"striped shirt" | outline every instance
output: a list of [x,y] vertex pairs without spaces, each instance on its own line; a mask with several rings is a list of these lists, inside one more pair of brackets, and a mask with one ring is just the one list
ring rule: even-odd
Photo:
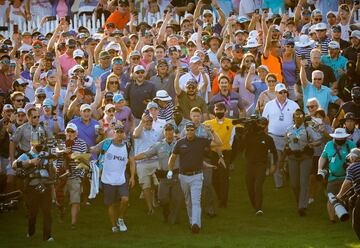
[[[81,138],[76,138],[72,147],[71,148],[71,153],[86,153],[88,149],[87,145],[84,140],[80,139]],[[84,170],[82,169],[76,169],[77,163],[72,159],[70,159],[71,173],[69,177],[70,178],[83,177],[84,173]],[[60,168],[62,165],[63,167],[63,158],[59,158],[57,161],[57,168]]]
[[355,192],[360,193],[360,162],[358,162],[351,164],[347,169],[347,174],[345,179],[348,180],[349,180],[354,184],[356,184],[355,188]]
[[159,119],[163,119],[167,121],[165,122],[169,122],[172,118],[173,114],[173,110],[174,106],[172,101],[168,101],[167,106],[164,108],[160,108],[159,110],[158,117]]
[[327,55],[328,53],[328,44],[330,43],[331,39],[327,38],[323,39],[325,40],[319,41],[319,42],[321,46],[321,55]]

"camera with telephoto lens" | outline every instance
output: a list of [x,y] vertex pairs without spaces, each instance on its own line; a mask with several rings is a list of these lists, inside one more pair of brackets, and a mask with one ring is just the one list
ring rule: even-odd
[[326,169],[321,170],[316,176],[316,178],[318,181],[322,181],[326,180],[329,174],[329,171]]
[[345,207],[342,204],[336,197],[332,192],[328,193],[328,199],[332,206],[334,207],[336,215],[339,219],[339,220],[343,222],[348,220],[349,218],[349,214]]
[[23,193],[19,190],[11,192],[4,194],[0,194],[0,213],[7,212],[15,210],[17,210],[18,206],[18,201],[22,194]]
[[241,136],[246,134],[247,133],[251,132],[255,132],[259,130],[259,120],[263,118],[256,115],[251,115],[250,117],[246,117],[233,120],[232,119],[232,124],[235,125],[241,124],[243,126],[241,127],[236,127],[236,134]]

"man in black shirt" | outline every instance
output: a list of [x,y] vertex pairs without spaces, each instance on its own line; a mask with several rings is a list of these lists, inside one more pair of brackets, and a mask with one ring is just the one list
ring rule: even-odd
[[172,171],[174,168],[177,156],[179,156],[179,178],[182,190],[184,193],[187,210],[192,233],[199,233],[201,225],[201,194],[203,179],[203,173],[202,169],[203,165],[203,156],[210,151],[210,146],[221,146],[222,142],[216,134],[214,137],[214,130],[210,129],[212,139],[201,138],[196,136],[195,133],[196,127],[194,122],[190,122],[186,124],[186,137],[178,140],[169,159],[167,178],[171,179],[173,175]]
[[244,148],[245,150],[245,157],[247,161],[246,172],[246,181],[248,193],[251,203],[256,212],[257,216],[263,215],[262,207],[263,189],[263,185],[265,178],[266,170],[268,162],[268,152],[269,150],[273,157],[272,165],[276,164],[278,159],[277,155],[277,151],[272,137],[267,134],[267,128],[268,120],[262,117],[257,121],[256,125],[251,126],[244,138],[244,143],[247,144]]
[[307,69],[305,69],[308,81],[312,82],[312,72],[316,70],[321,70],[324,74],[323,81],[323,85],[330,87],[336,80],[334,73],[331,67],[328,66],[321,63],[320,62],[321,56],[321,52],[320,50],[315,48],[310,53],[310,59],[311,61],[310,65],[305,68]]

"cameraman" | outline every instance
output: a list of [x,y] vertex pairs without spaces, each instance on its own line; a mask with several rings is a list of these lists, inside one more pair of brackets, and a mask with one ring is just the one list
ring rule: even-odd
[[352,214],[352,222],[353,228],[359,239],[360,239],[360,148],[355,148],[347,155],[346,159],[350,161],[350,165],[347,169],[347,173],[344,181],[339,192],[336,197],[339,199],[341,199],[351,187],[354,187],[355,196],[356,198],[355,203]]
[[[30,151],[21,155],[18,159],[13,162],[12,166],[14,170],[19,169],[25,169],[26,173],[25,188],[26,200],[28,208],[28,230],[27,237],[32,237],[35,233],[36,219],[39,208],[42,210],[43,216],[43,241],[54,241],[51,234],[51,223],[52,185],[53,182],[50,176],[51,174],[50,165],[47,159],[41,157],[43,149],[45,148],[42,143],[38,144],[32,143]],[[36,116],[38,119],[39,115],[38,114],[31,117]]]
[[[355,148],[355,144],[351,141],[346,139],[351,135],[347,134],[345,128],[337,128],[334,133],[329,135],[334,139],[327,143],[320,157],[318,164],[318,174],[321,174],[325,167],[328,161],[329,174],[328,179],[327,189],[327,193],[332,193],[335,195],[337,195],[343,182],[345,178],[346,172],[346,157],[350,152],[351,149]],[[329,201],[327,207],[329,218],[331,222],[335,222],[335,212],[333,207]]]
[[269,149],[273,157],[273,165],[277,164],[278,158],[277,151],[273,139],[267,133],[268,120],[264,117],[260,117],[255,124],[251,123],[248,132],[245,134],[244,143],[247,144],[244,148],[245,150],[245,157],[247,161],[246,170],[246,181],[248,193],[251,203],[256,212],[257,216],[263,215],[262,207],[263,191],[263,184],[265,179],[267,164],[268,153]]

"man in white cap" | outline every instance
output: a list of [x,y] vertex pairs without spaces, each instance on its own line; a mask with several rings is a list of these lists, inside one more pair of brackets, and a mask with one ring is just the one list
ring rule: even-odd
[[322,55],[323,55],[327,54],[327,50],[328,44],[329,44],[331,40],[327,35],[327,30],[328,28],[326,24],[324,23],[318,23],[317,25],[316,23],[315,29],[318,43],[319,43],[321,47]]
[[340,45],[339,43],[335,41],[331,41],[328,45],[328,55],[322,55],[321,60],[322,63],[329,66],[333,69],[336,79],[339,80],[340,76],[346,72],[346,65],[348,61],[344,56],[340,54]]
[[[216,33],[220,35],[222,28],[225,24],[225,16],[219,5],[216,0],[213,0],[211,3],[213,4],[218,13],[220,17],[220,19],[215,23],[217,24],[213,25],[213,21],[214,15],[212,11],[208,9],[204,9],[202,15],[202,19],[204,23],[210,26],[211,26],[212,32],[212,33]],[[198,19],[200,15],[200,13],[205,4],[203,1],[198,1],[196,8],[194,12],[194,20]]]
[[145,68],[141,65],[136,65],[133,70],[133,77],[136,81],[127,83],[124,94],[125,100],[127,101],[128,105],[131,109],[135,117],[139,121],[148,103],[154,98],[156,93],[155,86],[151,83],[145,80]]
[[[328,176],[327,193],[332,193],[335,195],[337,195],[345,178],[346,173],[346,169],[344,166],[346,163],[346,156],[350,153],[351,149],[356,148],[355,144],[351,141],[346,139],[351,135],[346,132],[345,128],[337,128],[334,133],[330,134],[333,139],[326,144],[324,149],[319,159],[318,166],[318,173],[322,172],[328,163]],[[336,222],[335,217],[335,212],[333,206],[328,201],[327,206],[330,222]]]
[[[71,214],[71,228],[75,230],[78,218],[78,214],[80,210],[81,195],[82,189],[81,191],[81,186],[82,180],[84,176],[84,172],[83,169],[76,168],[78,164],[72,159],[68,156],[67,161],[68,164],[64,165],[64,160],[62,159],[57,160],[57,168],[66,167],[70,173],[67,179],[66,183],[66,187],[68,191],[70,196]],[[65,129],[66,139],[66,144],[71,144],[69,153],[87,153],[87,145],[84,140],[78,137],[78,127],[73,123],[68,123]],[[60,206],[61,211],[63,211],[63,205]]]
[[153,100],[154,102],[158,104],[159,108],[158,118],[160,119],[164,119],[167,122],[171,120],[172,118],[173,113],[173,109],[174,105],[173,104],[172,99],[169,95],[165,90],[159,90],[156,92],[156,96]]
[[[181,76],[179,79],[179,85],[182,90],[186,89],[185,88],[186,82],[191,79],[194,79],[197,83],[199,87],[199,95],[203,97],[206,103],[209,101],[209,94],[211,91],[210,82],[210,78],[208,74],[206,73],[202,64],[201,58],[198,56],[192,56],[190,60],[189,71]],[[174,79],[177,80],[177,77]]]
[[278,153],[279,162],[275,169],[274,175],[275,187],[280,189],[283,185],[281,170],[283,165],[284,160],[284,156],[283,152],[285,147],[285,138],[286,131],[289,126],[293,125],[293,114],[295,110],[299,108],[299,105],[295,102],[287,98],[288,92],[286,87],[283,83],[279,83],[275,86],[276,98],[268,102],[265,106],[262,116],[269,120],[268,130],[269,134],[273,139]]

